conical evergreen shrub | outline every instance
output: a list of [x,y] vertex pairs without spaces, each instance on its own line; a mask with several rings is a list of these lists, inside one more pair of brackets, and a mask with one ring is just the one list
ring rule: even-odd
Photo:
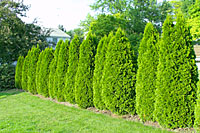
[[30,61],[31,53],[31,51],[29,50],[27,55],[24,60],[22,71],[22,89],[26,91],[28,91],[28,74]]
[[119,28],[116,33],[116,34],[110,41],[106,55],[106,59],[103,73],[102,82],[102,96],[106,107],[114,113],[121,114],[127,114],[125,113],[135,114],[135,93],[136,71],[136,66],[134,54],[131,50],[131,45],[126,36],[124,32]]
[[37,49],[34,45],[31,50],[31,54],[29,64],[28,79],[28,89],[29,89],[28,91],[34,94],[38,93],[37,92],[36,83],[36,71],[37,63],[40,52],[39,46],[38,44]]
[[75,103],[75,76],[77,72],[78,67],[79,53],[80,42],[78,37],[79,36],[75,35],[69,47],[69,64],[66,76],[65,89],[65,93],[64,91],[66,101],[70,102],[71,103]]
[[145,28],[143,38],[140,44],[139,50],[138,61],[138,65],[136,85],[136,109],[137,113],[142,120],[145,121],[149,120],[153,120],[153,115],[155,99],[156,81],[156,76],[158,61],[158,51],[159,49],[157,45],[159,37],[159,33],[158,32],[151,23],[148,23]]
[[51,48],[46,48],[43,52],[42,56],[42,60],[40,64],[39,77],[40,82],[39,87],[40,91],[39,91],[43,96],[48,97],[49,95],[49,87],[48,89],[49,81],[49,74],[50,70],[49,68],[51,61],[53,58],[53,49]]
[[66,43],[62,43],[60,49],[58,59],[56,72],[57,80],[56,78],[57,82],[57,86],[56,84],[57,90],[56,97],[58,101],[65,101],[64,97],[65,81],[65,77],[68,67],[69,50],[69,43],[67,39],[65,42]]
[[37,92],[38,94],[42,94],[42,88],[39,87],[41,87],[40,83],[41,85],[40,75],[41,63],[42,63],[44,51],[41,51],[38,59],[36,70],[36,84]]
[[22,89],[22,70],[24,61],[24,57],[23,56],[19,56],[16,67],[15,78],[15,87],[19,89]]
[[105,57],[108,45],[108,44],[110,40],[113,36],[113,35],[112,31],[109,35],[109,37],[105,36],[101,39],[98,45],[97,50],[97,54],[95,56],[95,66],[93,80],[93,98],[94,106],[99,109],[104,109],[106,108],[104,103],[102,99],[102,83],[101,83],[103,71],[105,63]]
[[60,40],[57,44],[55,49],[53,61],[52,59],[50,66],[49,81],[49,94],[51,98],[55,98],[56,97],[57,87],[56,89],[57,78],[56,73],[58,58],[61,45],[63,42],[63,40]]
[[195,123],[194,127],[195,127],[197,132],[200,132],[200,81],[198,82],[198,86],[197,99],[198,97],[196,106],[195,111]]
[[83,108],[92,107],[93,105],[93,84],[92,86],[93,78],[94,65],[95,53],[96,55],[97,41],[96,36],[89,32],[87,36],[86,40],[84,40],[80,47],[80,52],[78,68],[76,76],[76,80],[75,85],[76,83],[75,94],[75,98],[77,105]]
[[196,84],[198,80],[197,73],[197,67],[195,63],[195,55],[192,43],[192,38],[188,28],[185,23],[185,21],[182,15],[177,15],[176,25],[173,24],[173,20],[171,16],[168,16],[164,23],[163,28],[163,32],[162,37],[159,48],[160,49],[159,56],[159,62],[157,76],[157,89],[155,94],[156,96],[154,116],[161,126],[169,128],[179,128],[192,127],[194,123],[194,111],[196,100],[196,95],[197,89]]

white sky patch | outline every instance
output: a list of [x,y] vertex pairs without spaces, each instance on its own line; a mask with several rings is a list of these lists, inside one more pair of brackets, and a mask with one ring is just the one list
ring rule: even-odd
[[94,11],[91,11],[89,5],[95,2],[94,0],[58,0],[54,1],[48,0],[24,0],[24,4],[26,5],[30,5],[30,8],[28,12],[27,13],[27,18],[23,18],[24,21],[28,23],[30,23],[35,19],[33,18],[37,18],[38,22],[39,25],[48,28],[57,28],[59,24],[64,26],[67,30],[72,30],[70,29],[78,28],[78,26],[80,23],[80,21],[85,19],[88,13],[94,14]]

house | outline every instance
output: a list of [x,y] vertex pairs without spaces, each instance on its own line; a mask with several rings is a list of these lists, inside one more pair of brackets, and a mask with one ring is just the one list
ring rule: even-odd
[[54,49],[59,40],[63,40],[63,41],[71,39],[70,38],[70,36],[61,30],[59,29],[51,28],[50,31],[50,35],[46,38],[47,40],[48,43],[49,41],[49,45],[53,47]]
[[196,60],[196,64],[198,68],[198,72],[200,69],[200,45],[194,45],[194,50],[196,55],[196,59],[194,60]]

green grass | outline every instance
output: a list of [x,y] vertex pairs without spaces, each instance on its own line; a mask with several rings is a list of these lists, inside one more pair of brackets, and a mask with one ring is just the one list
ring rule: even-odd
[[41,99],[35,96],[30,95],[29,93],[16,91],[10,91],[6,92],[0,92],[0,132],[6,132],[4,133],[13,132],[62,132],[97,132],[104,133],[102,132],[113,133],[125,133],[132,132],[151,133],[155,133],[168,132],[163,130],[148,126],[144,126],[143,124],[122,119],[117,118],[113,118],[107,115],[101,114],[97,114],[93,112],[87,110],[70,107],[55,103],[51,101]]

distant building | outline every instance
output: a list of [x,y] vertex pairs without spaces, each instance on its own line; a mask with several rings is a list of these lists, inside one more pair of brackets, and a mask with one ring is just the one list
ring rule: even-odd
[[198,69],[199,72],[200,68],[200,45],[194,45],[194,49],[196,56],[196,60],[195,58],[196,62]]
[[59,40],[64,40],[62,41],[69,40],[70,40],[70,36],[61,30],[59,29],[55,29],[51,28],[50,30],[50,34],[48,38],[47,36],[47,42],[49,42],[49,45],[53,47],[54,49],[56,45]]

